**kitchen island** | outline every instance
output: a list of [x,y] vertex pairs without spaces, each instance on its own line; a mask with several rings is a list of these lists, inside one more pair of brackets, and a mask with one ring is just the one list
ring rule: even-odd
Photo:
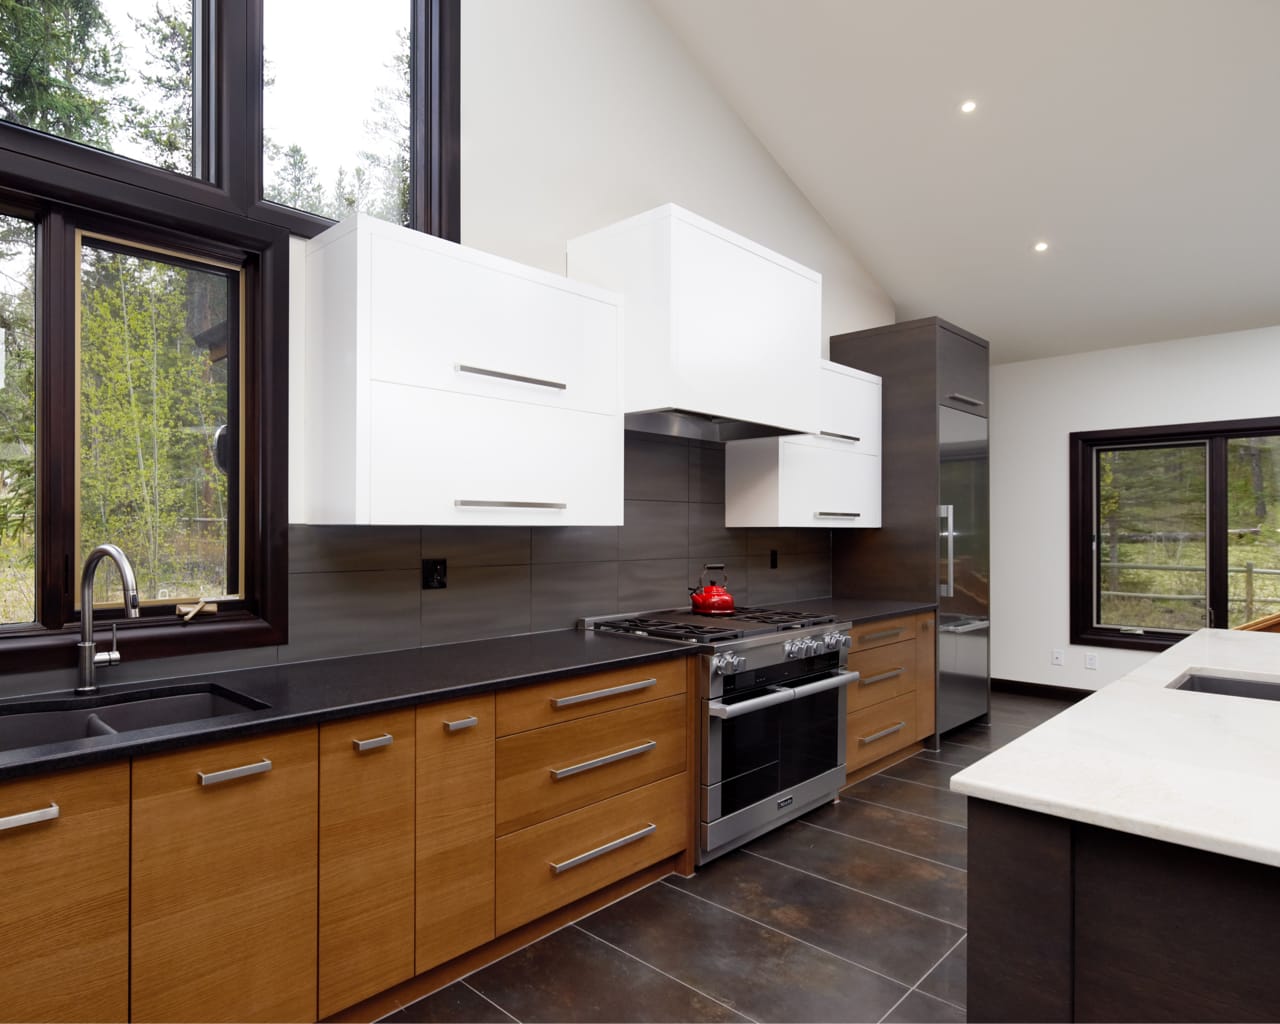
[[1280,701],[1176,688],[1190,674],[1273,682],[1280,698],[1280,635],[1203,629],[1110,685],[953,777],[952,788],[969,796],[969,1014],[971,1020],[1275,1020],[1280,1014],[1280,984],[1274,979],[1274,925],[1280,917]]

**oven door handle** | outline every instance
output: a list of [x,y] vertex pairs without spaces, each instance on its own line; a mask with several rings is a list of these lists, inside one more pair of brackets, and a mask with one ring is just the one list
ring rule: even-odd
[[709,700],[708,705],[708,713],[710,717],[720,719],[731,719],[795,700],[796,692],[793,688],[780,687],[773,688],[771,692],[763,696],[726,705],[720,700]]
[[807,697],[829,690],[836,689],[860,681],[860,673],[852,671],[838,673],[830,677],[801,685],[793,689],[796,699]]

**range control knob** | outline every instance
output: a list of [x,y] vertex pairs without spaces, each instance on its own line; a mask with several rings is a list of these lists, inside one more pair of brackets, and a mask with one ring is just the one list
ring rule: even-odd
[[800,656],[799,647],[800,641],[790,640],[786,640],[783,646],[783,653],[785,658],[792,659]]
[[731,674],[739,670],[744,663],[744,658],[732,652],[728,652],[713,657],[711,664],[712,674],[717,675],[724,675]]
[[838,632],[833,632],[825,635],[823,639],[826,649],[832,651],[850,647],[852,643],[851,639],[847,634]]
[[823,649],[823,643],[818,637],[810,637],[805,641],[806,647],[806,655],[811,656],[821,653]]

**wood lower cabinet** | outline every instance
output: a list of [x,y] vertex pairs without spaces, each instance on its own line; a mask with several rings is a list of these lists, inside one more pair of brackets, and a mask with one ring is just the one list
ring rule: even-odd
[[8,890],[0,909],[0,1016],[9,1021],[127,1021],[129,992],[129,764],[123,763],[0,784],[0,875]]
[[318,1012],[322,1018],[409,978],[415,973],[414,932],[415,906],[415,711],[406,710],[325,724],[320,729]]
[[868,765],[934,733],[936,659],[935,614],[931,611],[856,624],[849,632],[853,642],[847,668],[860,673],[860,681],[849,688],[847,707],[846,762],[849,771]]
[[494,694],[484,694],[418,707],[416,714],[417,753],[416,830],[416,971],[423,972],[494,938],[494,827],[495,804],[494,745],[495,733]]
[[316,1019],[317,884],[317,729],[313,727],[135,759],[132,768],[132,1019],[136,1021],[312,1021]]

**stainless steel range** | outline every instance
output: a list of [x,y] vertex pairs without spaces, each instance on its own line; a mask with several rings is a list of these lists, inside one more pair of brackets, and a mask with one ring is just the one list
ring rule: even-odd
[[835,798],[845,779],[845,732],[846,686],[860,677],[844,669],[851,625],[828,616],[784,610],[745,608],[722,616],[679,611],[660,611],[582,620],[583,628],[685,641],[710,647],[710,653],[699,653],[697,679],[702,710],[700,816],[698,863],[704,863],[783,823]]

